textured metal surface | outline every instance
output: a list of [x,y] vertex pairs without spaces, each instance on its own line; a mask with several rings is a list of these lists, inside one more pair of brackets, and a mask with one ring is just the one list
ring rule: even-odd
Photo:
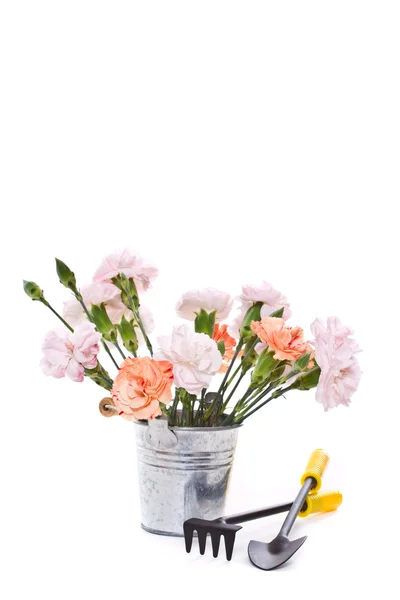
[[[225,500],[238,434],[239,426],[215,428],[170,428],[177,440],[176,446],[163,447],[163,440],[166,434],[161,429],[151,427],[151,436],[147,423],[135,422],[142,521],[142,527],[150,532],[167,535],[183,536],[183,524],[185,520],[194,517],[205,519],[215,519],[224,513]],[[159,434],[160,440],[156,441]]]

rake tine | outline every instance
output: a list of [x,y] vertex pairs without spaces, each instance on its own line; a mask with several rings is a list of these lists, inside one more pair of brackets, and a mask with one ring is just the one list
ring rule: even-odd
[[232,557],[234,545],[235,540],[236,532],[228,532],[224,533],[225,540],[226,556],[227,560],[230,561]]
[[184,533],[185,541],[186,553],[190,553],[192,546],[194,527],[186,523],[184,525]]
[[205,529],[198,528],[197,530],[198,534],[198,540],[200,552],[201,555],[204,555],[206,546],[207,531],[203,530]]
[[212,546],[213,552],[213,556],[215,559],[218,555],[220,543],[221,536],[220,532],[218,532],[212,531],[210,535],[211,535]]

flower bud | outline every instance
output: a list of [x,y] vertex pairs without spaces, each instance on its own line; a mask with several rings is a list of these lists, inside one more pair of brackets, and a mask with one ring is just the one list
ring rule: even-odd
[[291,389],[307,390],[311,389],[317,386],[319,381],[320,373],[320,368],[317,366],[309,370],[309,371],[302,374],[291,384]]
[[274,352],[266,348],[260,354],[257,361],[254,369],[252,373],[251,379],[252,383],[260,384],[266,381],[274,370],[277,365],[280,362],[274,359]]
[[31,299],[35,301],[39,301],[44,300],[43,292],[39,286],[36,283],[24,280],[23,283],[23,287],[25,292]]
[[254,334],[251,328],[251,321],[261,321],[261,316],[260,312],[263,304],[262,302],[256,302],[248,309],[245,315],[240,328],[240,336],[246,339],[246,338],[250,337],[255,335]]
[[128,321],[124,315],[123,315],[120,323],[117,327],[124,345],[127,350],[133,354],[137,352],[138,346],[138,342],[134,324],[134,321]]
[[99,306],[93,304],[91,308],[91,313],[93,321],[96,326],[97,330],[102,334],[105,340],[113,342],[117,342],[117,334],[116,329],[112,323],[106,311],[104,303]]
[[74,274],[65,263],[60,260],[56,258],[56,268],[59,279],[61,284],[68,288],[72,290],[76,290],[76,279]]
[[139,298],[136,286],[133,278],[128,278],[124,273],[120,273],[120,274],[113,278],[112,279],[112,283],[121,290],[121,299],[124,304],[127,308],[131,309],[130,299],[132,299],[134,305],[137,310],[139,307]]
[[208,336],[212,338],[214,330],[216,314],[216,310],[209,313],[202,308],[199,313],[196,313],[196,317],[194,322],[195,324],[195,332],[200,333],[204,333],[208,335]]
[[286,365],[281,362],[280,362],[278,366],[271,372],[269,379],[270,382],[273,383],[277,381],[281,378],[285,371],[286,367]]

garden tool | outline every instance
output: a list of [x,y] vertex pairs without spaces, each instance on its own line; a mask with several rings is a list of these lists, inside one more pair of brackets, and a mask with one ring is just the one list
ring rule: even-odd
[[[198,536],[200,553],[203,555],[205,551],[207,534],[210,534],[214,557],[218,557],[221,535],[225,537],[226,559],[231,561],[236,534],[242,527],[238,524],[276,514],[289,511],[294,503],[290,502],[270,507],[219,518],[212,520],[207,520],[196,518],[192,518],[184,522],[184,533],[186,549],[188,553],[191,551],[194,531],[197,531]],[[312,513],[319,512],[324,512],[328,510],[334,510],[333,507],[337,501],[337,496],[338,492],[325,492],[306,497],[300,506],[301,514],[305,516]],[[325,460],[324,467],[328,459],[327,455],[320,450],[314,452],[308,466],[309,468],[303,476],[306,478],[311,467],[314,473],[318,467]],[[321,484],[320,478],[322,474],[323,468],[316,475],[319,479],[318,490]]]
[[302,486],[285,519],[280,531],[274,540],[268,543],[251,540],[248,549],[249,558],[254,565],[263,570],[272,570],[282,565],[300,548],[307,538],[306,536],[290,541],[288,536],[298,515],[308,515],[309,509],[303,510],[305,501],[311,502],[311,507],[314,501],[325,512],[334,510],[342,503],[342,495],[338,492],[324,492],[313,495],[308,495],[310,491],[318,492],[321,485],[321,478],[328,461],[329,457],[321,448],[313,452],[308,463],[306,470],[301,479]]
[[[208,520],[196,518],[191,518],[184,523],[184,533],[186,549],[188,553],[191,551],[194,531],[197,531],[199,544],[200,554],[205,554],[207,534],[210,534],[214,558],[218,556],[221,536],[224,536],[225,540],[226,557],[228,561],[231,560],[236,534],[242,527],[237,524],[289,511],[294,503],[290,502],[261,509],[218,518],[214,520]],[[334,505],[339,492],[334,491],[330,492],[327,491],[307,496],[301,509],[300,516],[306,516],[313,513],[320,512],[325,512],[335,509],[329,507]]]

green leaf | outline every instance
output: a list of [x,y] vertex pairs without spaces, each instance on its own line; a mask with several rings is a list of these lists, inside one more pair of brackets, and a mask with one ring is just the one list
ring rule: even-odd
[[76,290],[76,279],[74,274],[64,262],[56,258],[56,268],[59,279],[61,284],[70,289],[74,291]]
[[261,321],[261,310],[263,303],[261,302],[256,302],[249,308],[245,315],[240,328],[240,336],[246,339],[249,337],[255,336],[251,328],[251,321]]
[[223,340],[220,340],[217,345],[221,355],[224,356],[225,352],[225,344]]
[[196,317],[194,323],[196,333],[204,333],[208,335],[208,336],[212,338],[214,330],[215,320],[216,314],[215,310],[209,313],[202,308],[199,313],[196,314]]
[[269,315],[269,317],[278,318],[282,318],[283,316],[284,311],[284,307],[281,308],[273,312]]
[[311,354],[310,353],[306,353],[296,360],[293,367],[295,371],[302,371],[307,368],[310,361]]

